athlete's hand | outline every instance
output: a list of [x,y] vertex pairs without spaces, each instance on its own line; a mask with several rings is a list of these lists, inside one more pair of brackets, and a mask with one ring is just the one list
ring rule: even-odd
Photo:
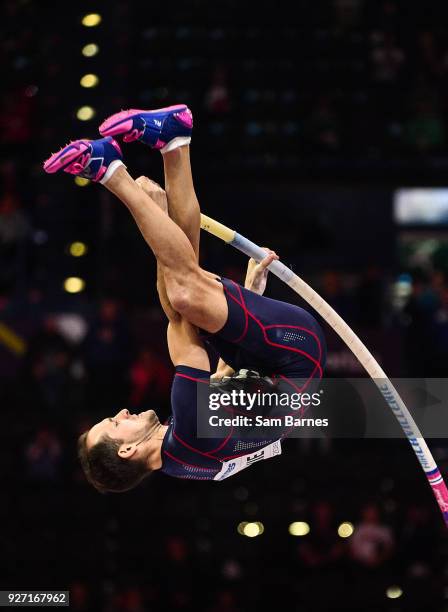
[[269,269],[267,269],[272,262],[279,259],[279,256],[273,251],[265,247],[262,248],[267,252],[267,256],[258,264],[252,257],[249,261],[244,287],[261,295],[262,295],[265,291]]
[[145,176],[141,176],[135,180],[136,182],[143,191],[149,195],[156,204],[166,213],[168,213],[168,203],[166,193],[164,189],[157,183]]

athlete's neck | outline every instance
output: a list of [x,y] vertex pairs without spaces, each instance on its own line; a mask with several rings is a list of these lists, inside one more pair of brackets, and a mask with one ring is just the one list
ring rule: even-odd
[[147,450],[148,448],[147,464],[149,469],[153,471],[162,468],[162,446],[164,438],[168,429],[168,426],[160,424],[148,442]]

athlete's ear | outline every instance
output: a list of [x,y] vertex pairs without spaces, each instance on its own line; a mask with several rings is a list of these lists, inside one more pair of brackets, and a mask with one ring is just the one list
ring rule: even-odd
[[133,443],[124,443],[122,444],[121,444],[118,450],[118,454],[121,458],[128,459],[129,459],[136,453],[137,449],[137,444]]

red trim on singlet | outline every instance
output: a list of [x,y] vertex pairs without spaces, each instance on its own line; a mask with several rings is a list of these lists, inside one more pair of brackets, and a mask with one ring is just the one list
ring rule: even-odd
[[[264,326],[247,307],[244,302],[239,302],[235,296],[231,294],[229,290],[223,285],[224,289],[231,298],[242,308],[247,316],[249,316],[258,324],[262,331],[266,344],[282,349],[298,353],[303,355],[316,365],[310,377],[311,379],[316,371],[319,370],[321,379],[323,374],[321,364],[308,353],[300,349],[292,347],[288,347],[272,342],[267,338],[266,329],[273,327],[285,327],[305,330],[316,339],[319,350],[319,359],[321,358],[322,352],[320,341],[315,333],[308,329],[303,327],[290,325],[283,325],[279,324],[275,325]],[[230,281],[236,286],[241,294],[241,290],[238,284],[234,281]],[[237,341],[231,341],[235,343]]]
[[292,325],[278,324],[274,324],[265,326],[264,327],[265,330],[278,327],[287,328],[297,329],[302,330],[313,336],[317,343],[319,350],[319,355],[318,359],[319,363],[322,355],[322,349],[320,341],[318,335],[314,332],[308,328],[301,326]]
[[[240,457],[244,456],[248,454],[247,452],[243,452],[239,454],[230,456],[224,458],[220,458],[214,457],[210,453],[219,451],[223,444],[217,449],[208,453],[203,451],[200,451],[182,440],[175,432],[173,428],[172,434],[175,438],[188,449],[199,454],[207,457],[208,458],[214,459],[221,462],[226,460]],[[231,433],[226,439],[225,441],[226,443],[231,436]],[[267,442],[265,446],[271,444],[271,442]],[[254,452],[259,449],[255,449],[251,452]],[[262,450],[263,446],[258,450]],[[202,468],[205,469],[212,469],[210,468]],[[199,467],[198,465],[193,467]],[[165,453],[168,451],[164,451]],[[233,425],[232,430],[233,432]]]
[[[302,387],[298,387],[289,378],[281,374],[276,374],[276,376],[278,376],[284,380],[293,387],[294,387],[294,389],[300,393],[304,391],[311,381],[312,380],[311,376],[306,380]],[[321,380],[320,376],[317,380]]]
[[[302,326],[276,324],[264,326],[248,308],[245,302],[241,287],[234,281],[230,281],[236,288],[241,298],[241,302],[232,294],[224,284],[223,287],[227,294],[231,298],[243,309],[245,316],[245,325],[242,334],[235,340],[230,342],[237,343],[242,341],[246,335],[248,330],[249,316],[253,319],[262,331],[265,342],[269,345],[278,348],[298,353],[303,355],[316,365],[314,369],[302,387],[300,389],[286,377],[280,374],[279,376],[300,392],[304,390],[314,377],[317,370],[319,370],[319,379],[321,379],[323,374],[320,362],[322,354],[322,349],[320,341],[317,335],[309,329]],[[301,330],[310,334],[315,340],[317,344],[319,354],[318,361],[305,351],[292,347],[288,347],[269,341],[265,330],[276,327],[282,327]],[[216,449],[206,452],[195,448],[186,442],[175,433],[174,426],[172,431],[174,438],[186,448],[200,455],[219,461],[223,461],[244,456],[245,453],[230,456],[218,459],[212,455],[218,452],[227,444],[233,433],[233,425],[230,434],[224,439]],[[205,379],[199,379],[176,371],[176,375],[193,381],[209,384],[209,381]],[[288,432],[282,435],[280,439],[286,436],[295,427],[291,427]],[[239,412],[233,408],[232,413]],[[174,456],[172,459],[178,461]],[[199,466],[190,466],[193,467],[201,467]],[[209,468],[200,468],[203,469],[211,469]],[[168,452],[164,451],[169,456]]]
[[311,379],[309,377],[302,387],[299,387],[285,376],[281,374],[275,374],[275,375],[284,380],[294,388],[297,392],[301,393],[304,387]]
[[207,384],[209,384],[209,380],[208,379],[196,378],[193,377],[182,373],[177,372],[176,371],[175,376],[179,376],[193,381],[196,382],[201,382]]
[[186,466],[204,470],[211,471],[219,471],[219,468],[208,468],[188,463],[183,460],[177,458],[167,451],[165,449],[163,452],[171,459],[178,463]]
[[248,312],[241,289],[239,285],[235,283],[239,292],[245,315],[245,327],[242,334],[237,339],[232,342],[236,343],[241,342],[244,338],[245,337],[248,330]]
[[[187,448],[197,453],[205,456],[209,458],[218,459],[212,454],[219,452],[227,443],[231,437],[233,432],[233,425],[230,433],[220,444],[217,448],[207,452],[200,451],[191,446],[186,442],[179,437],[176,433],[173,426],[173,436],[182,444]],[[176,372],[175,376],[179,376],[196,382],[201,382],[209,384],[209,381],[205,379],[200,379],[189,376],[182,373]]]
[[209,452],[212,453],[216,453],[222,449],[227,443],[231,437],[231,436],[233,432],[233,426],[230,427],[232,427],[231,432],[216,449],[215,449]]
[[208,458],[216,459],[217,460],[222,460],[213,456],[213,452],[214,453],[218,452],[231,437],[233,432],[233,427],[232,425],[230,433],[224,441],[218,448],[208,452],[197,449],[192,446],[179,437],[175,431],[173,426],[172,433],[174,438],[178,441],[184,446],[190,450]]
[[[319,380],[324,376],[320,362],[322,355],[322,349],[320,341],[317,335],[311,330],[302,326],[275,324],[264,326],[257,318],[247,307],[244,301],[240,286],[234,281],[229,281],[235,285],[241,297],[241,302],[232,294],[224,284],[223,287],[227,294],[242,308],[245,313],[246,321],[245,329],[241,337],[244,337],[247,332],[248,315],[258,324],[262,331],[265,342],[269,345],[301,354],[308,358],[315,366],[313,370],[301,388],[298,387],[289,379],[283,375],[279,374],[279,376],[299,392],[302,392],[310,383],[314,378],[316,371],[319,370]],[[314,359],[311,355],[304,351],[293,347],[286,347],[273,342],[267,338],[266,329],[275,328],[278,327],[284,327],[292,329],[298,329],[309,333],[316,341],[318,349],[318,361]],[[280,439],[285,438],[294,427],[293,425],[289,430],[282,435]],[[232,455],[229,459],[238,457]],[[233,409],[234,412],[240,412],[234,409]],[[227,460],[228,458],[223,459]]]
[[[306,332],[312,336],[316,340],[319,352],[317,361],[311,356],[307,353],[303,352],[314,364],[315,362],[315,367],[310,376],[308,380],[302,389],[309,384],[310,379],[314,378],[314,375],[319,368],[319,377],[321,380],[323,373],[321,365],[322,349],[320,341],[317,335],[309,329],[302,326],[286,325],[277,324],[275,325],[271,325],[264,327],[264,331],[265,330],[272,328],[282,327],[295,329],[302,330]],[[294,351],[299,349],[295,349],[292,347],[282,347],[284,346],[272,342],[268,340],[269,344],[279,347],[289,349]]]
[[[301,393],[314,378],[317,370],[319,371],[319,380],[323,375],[322,367],[320,362],[322,355],[322,349],[320,341],[317,335],[311,330],[302,326],[275,324],[264,326],[257,318],[247,307],[243,299],[239,302],[235,296],[223,285],[226,292],[244,311],[246,316],[246,322],[248,315],[256,322],[262,331],[264,339],[268,345],[298,353],[303,355],[311,361],[315,366],[313,370],[302,387],[300,389],[286,377],[283,375],[278,375]],[[284,327],[294,329],[299,329],[307,332],[315,339],[318,349],[318,360],[314,359],[310,354],[300,349],[293,347],[287,347],[270,341],[267,337],[266,330],[271,328]],[[294,429],[293,425],[287,432],[283,433],[280,439],[284,438]],[[229,281],[236,286],[240,295],[242,295],[241,289],[235,281]]]
[[[286,377],[280,374],[279,376],[289,384],[294,387],[294,389],[298,390],[299,393],[302,393],[305,387],[308,385],[311,380],[311,378],[309,378],[301,388],[298,387],[293,383]],[[295,411],[291,408],[290,412],[293,412],[298,415],[302,416],[304,413],[304,407],[302,407],[299,411]]]
[[[286,377],[280,374],[279,375],[280,377],[295,388],[300,390],[299,391],[300,393],[304,390],[311,380],[311,377],[307,379],[307,380],[304,385],[300,388],[299,388]],[[297,426],[293,425],[285,432],[284,432],[280,438],[280,440],[288,436],[291,431]],[[303,418],[303,417],[305,413],[305,409],[306,408],[302,407],[301,410],[295,412],[298,418]],[[321,377],[318,379],[321,380]]]

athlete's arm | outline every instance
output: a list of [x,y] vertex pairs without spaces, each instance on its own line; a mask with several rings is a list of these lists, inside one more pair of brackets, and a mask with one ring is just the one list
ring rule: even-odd
[[258,264],[253,258],[249,259],[247,271],[245,280],[244,287],[262,296],[265,290],[269,271],[267,268],[273,261],[279,259],[278,255],[273,251],[263,246],[268,255]]
[[158,265],[158,274],[157,287],[161,304],[164,311],[169,321],[167,332],[167,340],[169,353],[173,366],[184,365],[204,370],[210,370],[210,363],[208,355],[199,337],[195,327],[188,321],[182,317],[172,307],[167,296],[161,268]]
[[218,363],[216,372],[210,376],[213,379],[221,379],[226,376],[232,376],[235,372],[233,368],[226,364],[223,359],[219,358],[219,362]]
[[208,355],[200,338],[195,328],[186,320],[182,318],[178,320],[169,322],[167,333],[168,348],[171,360],[174,366],[183,365],[204,370],[210,370],[210,363]]

